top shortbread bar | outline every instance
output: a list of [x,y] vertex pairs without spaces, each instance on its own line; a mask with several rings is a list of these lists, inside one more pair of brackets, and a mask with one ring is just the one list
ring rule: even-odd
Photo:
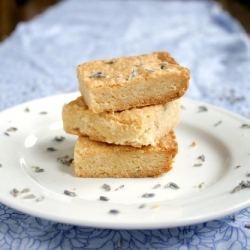
[[160,104],[172,101],[181,97],[186,91],[188,87],[190,75],[188,69],[180,66],[167,52],[153,52],[155,53],[135,56],[115,58],[108,60],[97,60],[84,63],[77,67],[77,73],[79,84],[79,90],[90,110],[96,113],[107,111],[119,111],[137,107]]

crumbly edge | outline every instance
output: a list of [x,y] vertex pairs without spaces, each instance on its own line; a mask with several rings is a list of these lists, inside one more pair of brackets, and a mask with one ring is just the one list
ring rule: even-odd
[[94,113],[88,109],[82,97],[78,97],[77,99],[64,106],[62,114],[63,124],[64,130],[68,133],[83,136],[88,136],[92,140],[99,141],[121,145],[130,145],[136,147],[140,147],[151,144],[151,145],[155,146],[162,136],[170,131],[178,124],[180,117],[180,101],[178,100],[163,105],[151,106],[135,109],[128,110],[121,112],[106,112],[98,114]]

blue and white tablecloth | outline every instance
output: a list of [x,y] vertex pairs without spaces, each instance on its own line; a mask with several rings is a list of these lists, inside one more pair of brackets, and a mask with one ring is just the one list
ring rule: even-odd
[[[102,1],[65,0],[47,10],[46,12],[26,23],[20,23],[12,35],[0,44],[0,111],[26,101],[46,96],[74,91],[78,89],[76,74],[76,66],[80,63],[93,59],[110,58],[127,55],[132,55],[157,51],[169,51],[180,64],[189,68],[191,72],[191,80],[189,89],[186,94],[187,97],[216,105],[250,118],[250,39],[238,22],[225,12],[221,8],[215,1],[122,1],[116,0]],[[137,249],[250,249],[250,230],[245,226],[250,224],[250,207],[236,213],[237,221],[233,220],[231,215],[224,218],[195,225],[176,228],[153,230],[114,230],[82,227],[53,222],[30,216],[14,210],[0,203],[0,249]]]

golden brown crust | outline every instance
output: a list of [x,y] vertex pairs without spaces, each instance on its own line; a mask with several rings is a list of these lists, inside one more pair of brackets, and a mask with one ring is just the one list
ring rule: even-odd
[[171,170],[173,160],[178,151],[178,145],[173,130],[168,135],[164,136],[159,144],[155,147],[149,146],[145,146],[141,148],[137,148],[129,146],[123,146],[113,145],[105,143],[92,141],[85,137],[79,137],[76,144],[74,154],[74,162],[75,176],[80,177],[92,177],[97,178],[104,177],[127,178],[156,177]]
[[79,84],[79,89],[88,106],[93,112],[98,113],[106,111],[115,111],[124,110],[132,108],[165,103],[180,98],[188,88],[190,75],[189,70],[181,66],[166,52],[153,52],[155,53],[135,56],[115,58],[111,60],[100,60],[92,61],[82,64],[77,67],[77,72]]
[[179,65],[177,61],[167,52],[153,52],[153,54],[157,54],[157,56],[159,60],[164,62],[164,61],[169,63]]

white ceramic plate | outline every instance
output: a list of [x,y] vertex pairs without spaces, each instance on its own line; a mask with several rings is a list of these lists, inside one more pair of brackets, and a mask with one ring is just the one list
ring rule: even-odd
[[[25,213],[50,220],[77,225],[119,229],[144,229],[163,228],[188,225],[218,218],[232,213],[250,205],[249,189],[247,188],[234,193],[230,192],[243,180],[248,180],[246,174],[250,169],[250,129],[241,125],[250,123],[250,121],[242,117],[206,104],[186,99],[182,100],[182,116],[180,124],[175,129],[179,145],[179,152],[175,161],[173,170],[159,178],[129,179],[93,179],[75,178],[71,168],[57,162],[57,158],[66,155],[72,156],[76,137],[65,134],[62,128],[61,111],[64,104],[76,97],[79,93],[72,93],[44,98],[20,105],[0,113],[0,129],[2,133],[0,143],[0,183],[1,187],[0,202]],[[13,187],[20,191],[29,187],[31,192],[19,194],[16,198],[11,193]],[[36,198],[30,199],[23,198],[30,193],[37,197],[44,196],[44,200],[37,202]],[[163,187],[169,182],[173,182],[179,185],[179,189]],[[77,197],[69,197],[64,194],[65,189],[76,193]],[[153,198],[142,198],[143,193],[155,193]],[[65,140],[61,142],[54,141],[55,136],[64,136]],[[202,162],[197,158],[202,155],[206,157],[201,166],[193,166]],[[110,185],[111,191],[105,191],[102,187],[104,183]],[[100,195],[108,197],[110,201],[103,201],[99,200]],[[45,172],[35,172],[34,166],[39,166]],[[51,146],[58,150],[51,152],[46,150]],[[113,209],[119,210],[118,214],[108,213]],[[12,127],[17,127],[16,131],[6,131]],[[161,184],[161,188],[153,189],[156,184]],[[121,185],[125,185],[122,189],[114,190]],[[146,207],[138,208],[145,203]],[[206,107],[207,111],[202,110]],[[194,141],[196,145],[192,145]]]

